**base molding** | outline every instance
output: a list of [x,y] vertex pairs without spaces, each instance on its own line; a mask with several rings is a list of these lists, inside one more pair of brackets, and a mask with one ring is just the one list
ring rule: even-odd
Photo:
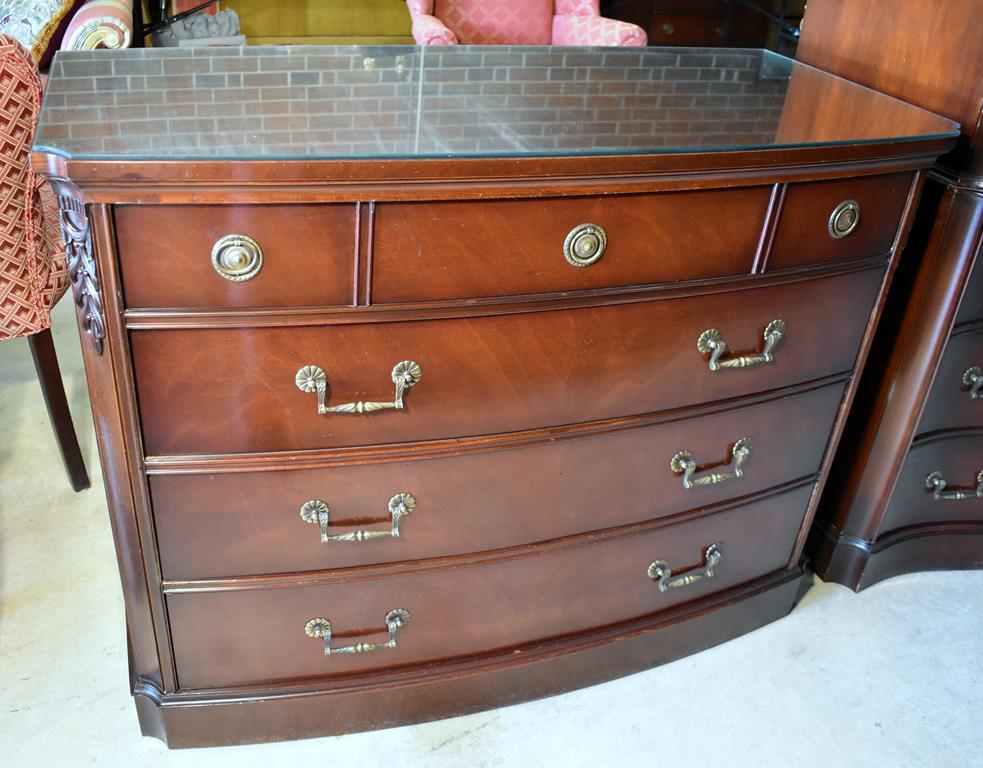
[[540,698],[615,679],[689,655],[739,636],[789,614],[811,583],[811,576],[801,564],[716,595],[659,614],[476,659],[456,660],[437,666],[403,670],[397,669],[362,680],[321,681],[317,686],[163,693],[140,682],[133,694],[143,735],[158,737],[172,748],[217,746],[299,739],[386,728],[455,716]]
[[812,567],[821,579],[841,584],[857,591],[894,576],[908,573],[935,570],[962,570],[983,568],[983,522],[949,522],[912,526],[889,532],[872,541],[845,534],[830,526],[814,525],[808,548],[813,554]]

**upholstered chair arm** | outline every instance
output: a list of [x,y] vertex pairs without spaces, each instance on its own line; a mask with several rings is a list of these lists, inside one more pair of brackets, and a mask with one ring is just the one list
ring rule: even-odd
[[67,27],[61,46],[63,50],[90,50],[98,48],[127,48],[131,44],[133,32],[133,0],[88,0],[76,13]]
[[453,32],[434,16],[425,14],[423,15],[414,15],[412,23],[412,33],[416,43],[422,46],[437,45],[458,45],[458,40]]
[[552,33],[552,44],[557,45],[613,46],[646,46],[647,36],[644,30],[636,25],[625,22],[592,15],[566,14],[554,15]]

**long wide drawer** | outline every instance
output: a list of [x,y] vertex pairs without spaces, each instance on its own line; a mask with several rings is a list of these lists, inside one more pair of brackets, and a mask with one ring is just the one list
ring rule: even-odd
[[[931,391],[918,427],[919,434],[938,430],[978,426],[983,427],[983,326],[971,332],[958,333],[949,340],[935,377]],[[978,394],[976,398],[972,397],[974,387]]]
[[983,521],[983,496],[975,496],[983,473],[983,430],[976,429],[933,439],[916,442],[905,461],[902,471],[889,503],[879,534],[914,525],[959,521]]
[[[677,299],[520,314],[410,322],[371,323],[322,327],[134,331],[131,340],[145,450],[148,455],[255,452],[382,444],[509,432],[649,413],[736,397],[852,370],[883,271],[874,269],[830,277]],[[711,352],[698,349],[698,339],[713,328],[728,347],[720,362],[763,352],[765,331],[781,319],[786,334],[774,348],[772,363],[710,370]],[[393,376],[414,368],[401,362],[414,361],[423,377],[403,394],[404,409],[319,414],[312,367],[323,370],[326,407],[357,411],[354,401],[396,403]]]
[[[844,385],[834,384],[791,396],[700,417],[591,436],[422,460],[391,461],[316,469],[149,477],[162,570],[166,579],[194,579],[326,569],[421,559],[507,547],[644,521],[759,491],[818,472]],[[671,467],[671,458],[686,449],[698,466],[686,489],[682,474]],[[735,473],[734,446],[748,438],[751,443],[738,475],[707,484],[709,476]]]
[[[503,650],[644,616],[754,579],[787,566],[812,488],[810,484],[780,495],[672,525],[636,528],[570,540],[548,547],[516,551],[471,564],[447,562],[430,570],[370,576],[311,586],[170,593],[167,602],[179,687],[189,689],[317,678]],[[387,619],[396,608],[408,611],[409,621],[395,630],[395,647],[362,652],[325,655],[323,638],[316,637],[320,619],[331,623],[331,648],[386,641]],[[672,582],[665,569],[677,576],[702,573],[704,578]],[[705,570],[708,561],[715,564],[709,579]],[[650,568],[658,560],[666,566]]]

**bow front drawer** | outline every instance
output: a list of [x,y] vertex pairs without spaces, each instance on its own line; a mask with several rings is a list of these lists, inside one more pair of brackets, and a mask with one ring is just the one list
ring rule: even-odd
[[476,562],[445,562],[433,568],[347,579],[334,578],[322,585],[170,594],[167,600],[177,673],[182,688],[189,689],[329,677],[515,648],[653,614],[769,574],[787,566],[811,490],[812,484],[782,494],[671,525],[611,531],[598,538],[567,540],[556,545],[508,552]]
[[353,303],[355,251],[355,205],[163,205],[159,206],[116,206],[115,219],[124,302],[130,308],[230,308],[341,305]]
[[751,271],[770,195],[770,186],[740,189],[546,199],[445,202],[382,203],[377,208],[375,221],[372,300],[377,303],[447,300],[606,288],[745,274]]
[[407,322],[383,322],[316,327],[136,331],[131,339],[145,450],[149,455],[256,452],[383,444],[518,431],[644,414],[737,397],[852,370],[868,314],[883,278],[880,268],[832,277],[683,298],[545,312]]
[[[317,570],[432,558],[520,545],[657,518],[757,492],[817,473],[844,386],[834,384],[798,394],[694,418],[522,446],[506,446],[438,458],[393,460],[296,470],[152,476],[149,480],[155,515],[158,546],[165,579],[193,579]],[[689,477],[672,462],[682,452],[690,453],[694,465]]]
[[878,535],[913,525],[965,521],[983,521],[983,430],[975,429],[922,439],[915,442],[906,459]]

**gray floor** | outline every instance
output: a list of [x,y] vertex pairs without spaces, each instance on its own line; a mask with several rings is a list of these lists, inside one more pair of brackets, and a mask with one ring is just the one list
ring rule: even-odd
[[141,738],[128,694],[121,598],[71,304],[64,300],[56,311],[55,336],[71,403],[94,484],[89,491],[73,495],[63,473],[24,340],[0,343],[0,762],[6,766],[267,766],[271,765],[412,766],[614,766],[873,766],[946,768],[983,765],[983,572],[924,574],[893,579],[856,595],[841,587],[818,583],[791,616],[740,639],[663,667],[583,691],[467,717],[374,733],[285,744],[168,753],[159,741]]

